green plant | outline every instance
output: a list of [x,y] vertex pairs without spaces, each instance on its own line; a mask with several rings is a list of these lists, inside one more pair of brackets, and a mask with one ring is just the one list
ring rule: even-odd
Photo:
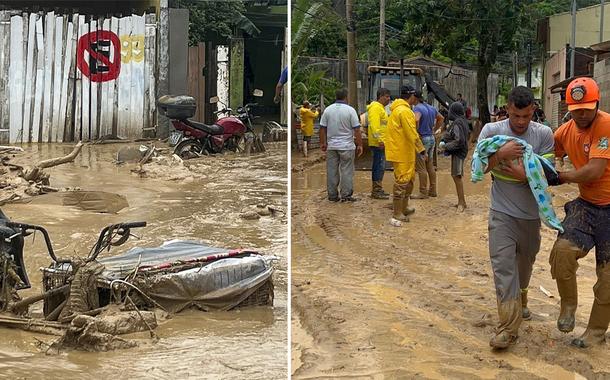
[[320,96],[324,96],[325,99],[334,99],[336,90],[344,85],[334,78],[327,77],[327,71],[313,65],[305,67],[296,65],[292,73],[291,87],[292,91],[292,101],[296,104],[302,104],[303,101],[307,100],[313,103],[317,103],[320,99]]

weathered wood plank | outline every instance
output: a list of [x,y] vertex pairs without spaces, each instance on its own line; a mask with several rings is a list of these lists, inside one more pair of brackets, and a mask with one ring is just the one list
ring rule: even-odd
[[35,90],[32,120],[31,137],[31,141],[36,143],[41,141],[40,125],[42,118],[42,99],[44,88],[45,58],[43,24],[43,18],[41,15],[36,22],[36,71]]
[[[109,92],[110,86],[112,81],[105,81],[101,83],[100,109],[99,118],[100,132],[100,136],[111,134],[112,116],[112,112],[108,112],[109,98]],[[101,25],[100,30],[106,31],[110,31],[110,19],[104,19]],[[111,45],[108,51],[109,55],[112,50],[113,50]]]
[[[89,77],[83,73],[81,79],[82,86],[81,105],[82,129],[81,133],[81,137],[83,141],[88,141],[90,138],[90,130],[91,126],[90,121],[90,89],[91,89]],[[81,24],[81,32],[79,36],[79,39],[90,32],[90,23]],[[89,62],[88,54],[84,52],[84,57],[85,61]]]
[[52,104],[53,100],[52,96],[53,76],[54,46],[54,40],[55,18],[54,12],[49,12],[46,17],[45,42],[45,68],[44,87],[43,108],[42,131],[42,142],[50,142],[52,119]]
[[131,109],[131,79],[132,53],[131,34],[133,33],[131,17],[124,17],[119,20],[119,35],[121,43],[121,72],[118,78],[118,115],[117,136],[123,138],[129,137],[131,119],[130,115]]
[[10,34],[10,15],[5,11],[0,11],[0,142],[6,145],[9,141],[9,119],[8,94],[8,79]]
[[68,74],[68,83],[67,98],[66,111],[65,134],[65,141],[74,141],[74,108],[76,69],[76,48],[78,32],[78,23],[79,15],[75,13],[72,18],[72,31],[70,35],[70,39],[71,53],[69,57],[70,61],[70,66]]
[[[112,115],[111,129],[110,132],[113,136],[117,136],[118,110],[118,80],[116,79],[111,81],[109,85],[109,102],[108,109],[109,115]],[[119,36],[119,18],[112,16],[110,29],[115,35]],[[121,60],[121,56],[115,58],[114,49],[112,49],[110,54],[112,63],[116,59]],[[119,49],[120,52],[120,46]]]
[[[89,138],[92,140],[98,138],[98,124],[97,126],[98,116],[97,110],[98,102],[98,82],[90,80],[90,119],[90,134]],[[90,33],[97,33],[97,20],[91,18],[90,25]],[[90,66],[90,70],[92,71],[95,69]],[[92,64],[93,60],[89,60],[90,64]]]
[[143,136],[143,132],[144,124],[143,120],[144,104],[144,75],[145,39],[145,20],[144,16],[132,15],[132,27],[133,32],[131,36],[132,60],[132,66],[130,124],[130,131],[128,136],[131,138],[139,138]]
[[70,139],[68,134],[66,134],[67,107],[68,99],[72,99],[69,95],[70,88],[69,84],[70,80],[73,58],[74,55],[72,49],[74,31],[73,30],[73,22],[67,22],[64,46],[63,58],[62,81],[60,109],[59,111],[60,115],[58,126],[59,133],[58,140],[60,142],[66,141]]
[[21,142],[21,135],[23,124],[23,103],[24,81],[24,71],[23,42],[23,19],[20,15],[11,17],[10,32],[10,55],[9,78],[9,89],[8,94],[9,98],[10,126],[10,143],[14,143]]
[[60,113],[62,81],[63,77],[62,71],[63,67],[62,65],[63,61],[62,59],[63,47],[63,16],[58,16],[55,20],[55,33],[54,48],[55,52],[54,57],[54,76],[52,96],[53,97],[52,110],[52,128],[51,141],[56,142],[63,140],[63,127],[59,128],[60,118]]
[[[75,109],[74,130],[74,141],[82,141],[82,130],[83,126],[82,119],[82,113],[83,109],[82,102],[82,80],[83,76],[81,71],[77,68],[75,71],[76,76],[75,81],[76,88],[75,91],[75,100],[74,104]],[[85,15],[79,15],[78,19],[78,23],[76,35],[76,42],[78,45],[78,41],[81,35],[84,34],[85,20]]]
[[22,142],[31,142],[33,107],[35,90],[35,80],[36,42],[36,27],[37,15],[33,13],[29,15],[29,20],[27,44],[26,74],[25,79],[24,101],[23,118],[23,135]]
[[[144,78],[144,97],[143,122],[144,128],[150,128],[155,124],[152,118],[151,105],[151,85],[154,92],[154,70],[155,58],[153,49],[156,42],[154,38],[155,24],[155,14],[145,14],[145,41],[144,45],[145,49]],[[148,134],[144,133],[142,137],[148,137]],[[154,101],[154,93],[152,98]]]

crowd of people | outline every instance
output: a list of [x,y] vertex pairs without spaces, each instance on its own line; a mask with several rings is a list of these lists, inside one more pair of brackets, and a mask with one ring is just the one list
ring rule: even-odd
[[[522,320],[531,318],[527,294],[533,266],[540,247],[542,222],[559,232],[550,256],[551,273],[556,282],[562,302],[556,328],[563,332],[574,330],[577,303],[576,270],[580,259],[595,247],[597,282],[593,289],[595,296],[586,332],[571,342],[575,346],[586,347],[603,342],[610,320],[610,160],[610,115],[599,109],[600,90],[592,78],[576,78],[566,89],[566,101],[572,117],[554,132],[549,126],[530,89],[519,85],[509,92],[507,105],[500,108],[494,107],[493,120],[482,128],[473,151],[471,180],[479,180],[487,173],[491,173],[492,182],[488,223],[488,245],[496,292],[499,321],[489,345],[495,349],[505,349],[516,342]],[[457,211],[463,211],[466,207],[463,183],[465,161],[468,155],[470,130],[466,114],[466,103],[461,97],[449,107],[447,115],[449,122],[411,86],[401,86],[399,97],[391,103],[389,116],[385,108],[390,102],[390,90],[383,88],[377,90],[377,99],[368,106],[368,144],[373,154],[371,198],[388,199],[382,185],[387,160],[392,163],[394,180],[392,195],[393,212],[388,221],[393,227],[401,227],[415,211],[408,199],[437,197],[436,175],[432,157],[437,152],[451,157],[451,175],[454,180],[458,198]],[[363,145],[360,122],[356,110],[347,104],[347,90],[341,89],[336,92],[336,102],[325,110],[320,120],[320,146],[327,156],[327,195],[330,202],[354,202],[353,189],[354,159],[363,153]],[[555,215],[548,186],[578,183],[579,197],[565,204],[565,218],[561,223]],[[574,169],[557,171],[554,166],[556,158],[568,156]],[[318,114],[305,103],[301,114],[312,121]],[[314,130],[308,123],[303,130],[304,137],[311,136]],[[419,178],[419,192],[413,194],[415,175]]]

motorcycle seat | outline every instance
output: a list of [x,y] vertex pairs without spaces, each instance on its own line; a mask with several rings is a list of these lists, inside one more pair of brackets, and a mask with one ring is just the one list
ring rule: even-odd
[[212,135],[221,135],[225,132],[222,126],[216,124],[210,125],[191,120],[187,120],[187,124],[194,128],[198,129]]

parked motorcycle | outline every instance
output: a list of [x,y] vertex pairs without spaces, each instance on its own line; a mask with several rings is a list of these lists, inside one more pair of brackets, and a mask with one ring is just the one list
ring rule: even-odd
[[[228,116],[220,117],[214,124],[210,125],[188,119],[195,115],[196,107],[195,98],[188,96],[171,96],[167,95],[160,98],[158,102],[160,111],[170,119],[178,134],[174,153],[184,159],[193,158],[205,155],[220,153],[227,150],[234,152],[261,152],[265,151],[264,145],[254,132],[253,121],[256,117],[252,113],[252,109],[258,103],[250,103],[238,108],[235,112],[231,109],[226,107],[213,113],[217,116],[221,114]],[[260,90],[254,90],[254,96],[262,97],[264,93]],[[211,97],[210,104],[220,103],[218,97]]]

